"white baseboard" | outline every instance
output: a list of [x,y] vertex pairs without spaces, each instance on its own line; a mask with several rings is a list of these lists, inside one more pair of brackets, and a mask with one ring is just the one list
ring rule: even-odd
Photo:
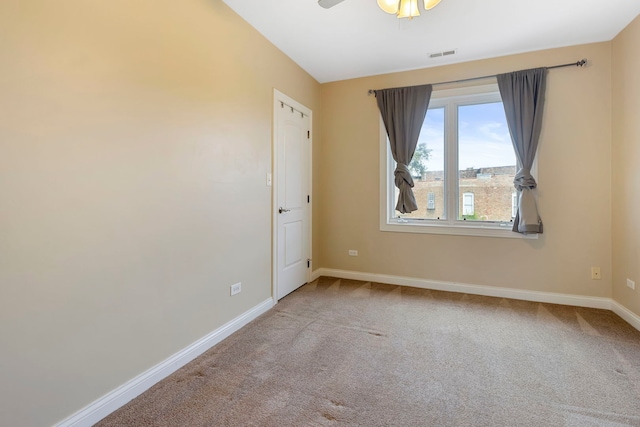
[[437,281],[399,276],[386,275],[322,268],[314,271],[314,276],[325,276],[356,280],[369,281],[427,289],[496,297],[550,303],[611,310],[611,299],[607,298],[593,297],[557,293],[523,290],[450,282]]
[[611,310],[631,325],[638,330],[640,330],[640,317],[616,301],[612,300],[612,305]]
[[273,299],[269,298],[261,303],[195,342],[167,359],[100,398],[58,424],[57,427],[87,427],[91,426],[147,390],[156,383],[165,378],[179,369],[256,318],[271,309],[274,305]]
[[640,317],[616,301],[609,298],[593,297],[565,294],[514,289],[450,282],[446,282],[389,275],[385,275],[344,270],[320,268],[312,272],[312,280],[324,276],[389,284],[436,290],[505,298],[575,306],[611,310],[636,329],[640,331]]
[[313,281],[319,278],[326,269],[316,269],[311,272],[310,281]]

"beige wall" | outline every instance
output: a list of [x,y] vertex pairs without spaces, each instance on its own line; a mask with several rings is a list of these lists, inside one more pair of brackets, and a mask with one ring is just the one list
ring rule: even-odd
[[[4,0],[0,18],[0,309],[0,424],[8,426],[51,426],[271,296],[271,189],[265,185],[266,173],[271,170],[272,95],[275,87],[319,113],[320,85],[218,0],[66,2]],[[243,293],[230,299],[228,286],[241,280]],[[319,114],[315,114],[315,148],[319,150]]]
[[[321,157],[318,163],[322,164],[321,215],[323,267],[445,281],[611,298],[611,43],[599,43],[504,57],[449,66],[330,83],[322,85],[323,141]],[[402,86],[451,80],[576,61],[582,58],[589,58],[589,66],[583,69],[566,68],[549,71],[544,121],[539,150],[539,208],[546,232],[537,240],[531,240],[381,232],[379,226],[379,114],[374,98],[366,95],[368,89]],[[595,281],[590,279],[590,266],[601,266],[603,280]],[[359,257],[348,257],[348,249],[359,249]]]
[[[640,209],[640,130],[640,17],[638,17],[613,40],[613,127],[612,136],[613,170],[612,178],[613,186],[613,298],[640,316],[640,225],[638,213]],[[627,277],[636,282],[636,290],[633,291],[626,286]]]

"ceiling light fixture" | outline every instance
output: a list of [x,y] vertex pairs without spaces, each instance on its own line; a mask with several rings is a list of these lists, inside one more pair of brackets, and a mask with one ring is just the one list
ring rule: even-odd
[[[397,15],[397,18],[407,18],[412,19],[413,17],[420,16],[420,12],[418,8],[418,0],[377,0],[377,4],[384,12]],[[424,0],[424,6],[425,10],[430,10],[439,4],[441,0]]]

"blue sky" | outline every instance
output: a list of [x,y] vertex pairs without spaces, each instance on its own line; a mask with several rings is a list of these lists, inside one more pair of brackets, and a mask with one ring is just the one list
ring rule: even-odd
[[[497,102],[489,104],[469,105],[459,107],[458,115],[459,131],[459,169],[514,165],[516,161],[502,104]],[[428,111],[420,136],[418,144],[425,143],[431,151],[427,169],[432,171],[443,170],[444,160],[444,108],[435,108]]]

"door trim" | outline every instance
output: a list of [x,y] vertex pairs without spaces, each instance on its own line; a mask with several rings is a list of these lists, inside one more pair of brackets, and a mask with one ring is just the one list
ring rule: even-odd
[[308,177],[310,202],[308,208],[308,252],[310,261],[306,276],[307,282],[309,282],[313,268],[312,243],[313,238],[312,231],[313,189],[312,174],[313,142],[313,119],[312,110],[276,89],[274,87],[273,100],[272,125],[272,168],[271,172],[272,180],[272,195],[271,208],[272,230],[271,234],[272,240],[272,298],[277,305],[278,267],[278,260],[277,256],[278,252],[278,231],[277,226],[278,218],[276,212],[278,201],[278,177],[277,116],[277,112],[281,107],[281,102],[309,116],[309,132],[310,130],[308,157]]

